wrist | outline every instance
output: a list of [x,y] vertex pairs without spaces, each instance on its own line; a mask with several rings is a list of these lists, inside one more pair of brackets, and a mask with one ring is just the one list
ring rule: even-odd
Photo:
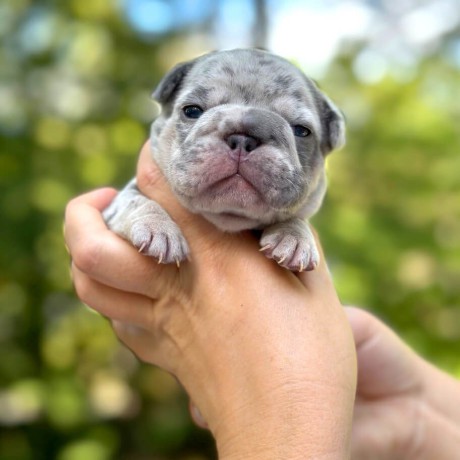
[[[257,402],[232,413],[228,417],[223,416],[216,425],[210,427],[216,440],[220,460],[277,460],[281,458],[288,460],[312,458],[326,460],[343,460],[349,458],[350,432],[354,398],[352,392],[327,388],[310,388],[305,392],[283,391],[283,398],[278,400],[272,395],[265,405]],[[288,401],[285,395],[289,395]]]

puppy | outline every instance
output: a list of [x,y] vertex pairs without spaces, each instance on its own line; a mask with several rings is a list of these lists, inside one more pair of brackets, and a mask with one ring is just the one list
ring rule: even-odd
[[[324,161],[328,153],[344,144],[345,138],[344,120],[338,109],[300,70],[284,59],[263,51],[248,48],[211,53],[178,65],[165,76],[153,93],[153,98],[161,104],[163,110],[151,126],[151,144],[153,159],[158,164],[179,201],[192,212],[200,214],[222,231],[235,232],[250,229],[262,229],[260,243],[262,253],[292,271],[312,270],[319,264],[319,255],[314,239],[306,220],[319,209],[326,189]],[[156,258],[163,263],[181,262],[188,257],[188,246],[179,228],[159,204],[141,195],[134,178],[103,213],[109,228],[131,242],[141,252]]]

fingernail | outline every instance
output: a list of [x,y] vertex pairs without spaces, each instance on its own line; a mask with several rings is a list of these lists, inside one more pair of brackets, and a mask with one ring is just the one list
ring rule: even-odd
[[190,410],[192,418],[196,425],[203,428],[207,429],[208,425],[206,421],[197,407],[192,402],[190,405]]

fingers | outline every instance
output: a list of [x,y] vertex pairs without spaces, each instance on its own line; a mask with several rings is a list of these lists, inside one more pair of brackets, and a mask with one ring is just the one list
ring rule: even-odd
[[148,297],[138,294],[131,293],[119,290],[100,283],[96,281],[74,266],[72,270],[74,286],[79,298],[83,303],[105,316],[113,320],[121,321],[140,326],[147,327],[152,321],[153,312],[155,301]]
[[193,421],[198,427],[205,429],[209,429],[209,426],[197,406],[190,399],[189,404],[189,411]]
[[139,254],[135,248],[107,228],[101,214],[101,210],[105,208],[117,192],[110,189],[101,189],[81,196],[71,201],[67,206],[64,230],[65,240],[73,261],[73,266],[101,284],[117,288],[119,290],[148,296],[154,298],[172,281],[177,271],[175,266],[159,266],[153,259]]
[[421,379],[418,366],[419,358],[397,335],[373,315],[360,309],[346,306],[345,310],[353,332],[358,358],[358,395],[370,398],[395,395],[418,390],[421,384]]
[[169,372],[174,374],[171,363],[167,354],[164,350],[161,350],[161,341],[156,340],[154,334],[143,327],[139,325],[127,323],[126,321],[112,320],[112,326],[117,336],[141,361],[155,365],[156,365]]

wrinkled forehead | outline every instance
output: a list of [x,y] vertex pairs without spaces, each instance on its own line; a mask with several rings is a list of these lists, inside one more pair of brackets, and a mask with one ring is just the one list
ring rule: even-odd
[[315,112],[313,107],[315,103],[314,88],[301,71],[287,61],[281,58],[262,51],[246,50],[235,50],[233,51],[214,53],[206,56],[198,61],[188,74],[181,93],[181,101],[188,100],[202,103],[209,106],[213,106],[228,103],[240,103],[254,105],[289,112],[302,110]]

